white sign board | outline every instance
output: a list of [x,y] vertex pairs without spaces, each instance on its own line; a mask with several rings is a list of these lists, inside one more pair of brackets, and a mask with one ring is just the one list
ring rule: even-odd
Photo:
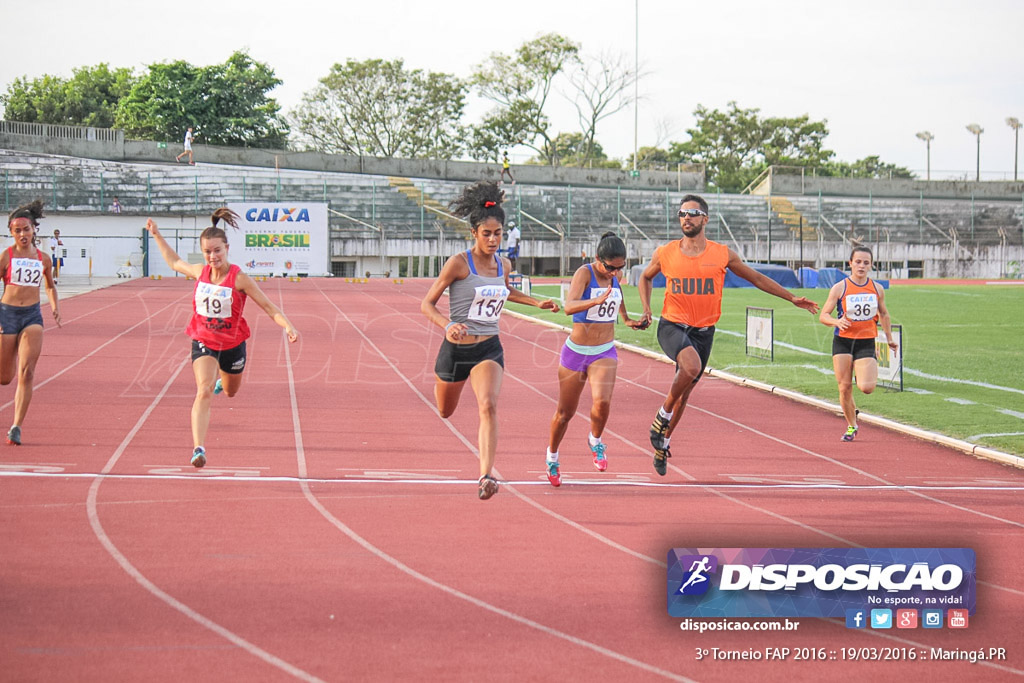
[[329,261],[330,251],[327,204],[307,202],[248,202],[244,203],[231,203],[227,206],[240,216],[239,227],[243,233],[241,241],[233,237],[228,227],[229,242],[232,247],[232,261],[240,264],[247,273],[261,275],[325,275],[330,272]]

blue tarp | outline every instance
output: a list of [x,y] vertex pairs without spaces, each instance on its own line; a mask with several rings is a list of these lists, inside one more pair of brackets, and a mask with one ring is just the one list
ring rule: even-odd
[[[792,269],[782,266],[766,264],[746,264],[750,267],[773,280],[784,287],[799,287],[799,282],[795,273]],[[749,282],[735,275],[729,270],[726,271],[724,287],[754,287]]]
[[816,286],[819,288],[830,288],[835,284],[845,278],[846,274],[842,270],[835,268],[823,268],[818,271],[818,281]]
[[812,268],[806,267],[802,267],[797,271],[798,277],[801,281],[803,287],[808,288],[815,288],[818,284],[818,271]]

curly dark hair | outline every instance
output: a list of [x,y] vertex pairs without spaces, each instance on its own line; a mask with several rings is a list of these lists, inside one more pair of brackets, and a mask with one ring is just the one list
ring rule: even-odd
[[43,217],[43,200],[37,199],[32,202],[18,207],[9,216],[9,226],[14,219],[21,218],[28,218],[31,222],[33,226],[38,227],[38,220]]
[[225,230],[217,226],[218,222],[222,220],[233,228],[238,229],[238,222],[239,216],[233,211],[225,207],[221,207],[214,211],[211,217],[212,225],[204,230],[200,235],[200,241],[210,239],[221,239],[227,244],[228,242]]
[[504,199],[504,191],[500,189],[498,183],[493,181],[480,181],[464,188],[462,194],[450,203],[449,207],[455,216],[467,219],[473,231],[482,223],[489,218],[496,218],[504,227],[505,221],[505,213],[502,207]]

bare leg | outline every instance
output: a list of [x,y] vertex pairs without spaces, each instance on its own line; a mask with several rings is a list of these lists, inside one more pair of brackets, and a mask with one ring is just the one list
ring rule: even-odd
[[18,381],[15,396],[15,413],[13,425],[21,426],[25,418],[33,393],[34,372],[41,351],[43,335],[43,328],[38,325],[29,325],[18,336]]
[[840,404],[845,418],[850,427],[856,427],[856,407],[852,392],[853,369],[854,365],[851,354],[835,354],[833,358],[833,364],[838,386]]
[[194,447],[204,446],[210,420],[210,405],[219,367],[218,362],[213,356],[202,356],[193,361],[193,369],[197,387],[197,391],[191,413],[191,423],[194,443]]
[[590,433],[596,438],[601,438],[610,413],[610,405],[615,383],[618,362],[614,359],[608,358],[595,361],[588,369],[592,398],[592,405],[590,417]]
[[876,387],[878,372],[877,359],[868,357],[858,359],[853,362],[858,389],[863,393],[867,395],[872,393]]
[[469,380],[477,399],[480,422],[478,434],[478,444],[480,463],[480,476],[490,475],[495,457],[498,434],[497,405],[503,377],[503,368],[498,363],[488,360],[477,364],[471,372]]
[[569,422],[576,411],[581,394],[586,381],[586,373],[573,371],[559,365],[558,371],[559,393],[556,410],[551,422],[549,448],[552,453],[557,453]]
[[701,362],[697,351],[691,346],[681,350],[677,356],[677,370],[668,394],[662,406],[664,411],[673,413],[666,436],[671,437],[685,409],[689,396],[701,374]]

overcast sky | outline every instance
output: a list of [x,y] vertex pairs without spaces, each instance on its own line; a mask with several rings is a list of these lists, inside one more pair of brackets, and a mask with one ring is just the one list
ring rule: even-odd
[[[932,176],[974,176],[976,139],[964,126],[980,123],[982,178],[1013,179],[1014,132],[1004,121],[1012,115],[1024,121],[1024,2],[1017,0],[929,1],[865,0],[855,2],[639,0],[639,63],[649,75],[641,82],[638,112],[639,146],[686,140],[696,105],[723,109],[731,99],[766,116],[808,116],[829,122],[826,146],[845,162],[873,155],[924,174],[926,149],[914,133],[932,131]],[[337,61],[403,58],[407,67],[466,76],[493,52],[507,53],[543,33],[557,32],[579,43],[585,53],[616,52],[634,60],[636,0],[469,2],[462,0],[392,0],[315,2],[310,0],[228,2],[220,0],[176,4],[113,0],[98,4],[66,0],[2,1],[6,48],[0,63],[0,87],[20,76],[70,75],[73,67],[105,63],[142,69],[150,63],[183,59],[199,66],[222,62],[236,49],[247,49],[253,57],[270,65],[284,84],[271,93],[287,113]],[[634,113],[632,108],[603,122],[597,136],[609,156],[625,159],[634,149]],[[557,109],[556,131],[576,130],[574,112],[567,104]],[[468,111],[474,123],[486,108],[476,101]],[[529,149],[512,150],[516,161],[526,160]]]

